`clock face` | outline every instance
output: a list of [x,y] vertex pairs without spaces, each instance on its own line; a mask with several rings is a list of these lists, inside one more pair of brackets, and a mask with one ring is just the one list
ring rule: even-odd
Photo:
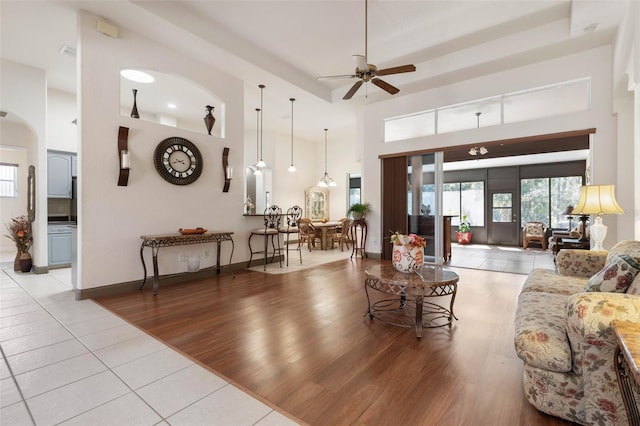
[[197,147],[191,142],[183,138],[177,137],[171,137],[160,142],[156,148],[154,158],[156,169],[161,176],[170,183],[178,185],[186,185],[192,183],[198,179],[202,171],[203,163],[201,154]]

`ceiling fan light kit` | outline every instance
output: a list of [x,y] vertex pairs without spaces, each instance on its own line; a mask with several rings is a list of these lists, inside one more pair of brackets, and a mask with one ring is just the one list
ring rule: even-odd
[[377,66],[368,63],[368,0],[365,0],[365,55],[353,55],[356,66],[354,74],[346,75],[322,76],[317,79],[354,78],[359,79],[349,90],[343,97],[344,101],[352,98],[358,90],[364,83],[371,82],[378,87],[392,95],[397,94],[400,90],[396,87],[377,77],[388,75],[411,72],[415,72],[416,68],[414,64],[409,64],[382,69],[378,69]]

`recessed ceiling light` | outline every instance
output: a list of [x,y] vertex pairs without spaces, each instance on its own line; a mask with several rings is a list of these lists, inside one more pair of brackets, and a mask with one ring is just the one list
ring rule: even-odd
[[120,73],[122,77],[123,77],[132,81],[140,83],[150,83],[154,81],[154,77],[149,74],[142,71],[137,70],[133,69],[123,69]]
[[168,108],[173,109],[175,109],[177,107],[176,104],[172,103],[168,103]]

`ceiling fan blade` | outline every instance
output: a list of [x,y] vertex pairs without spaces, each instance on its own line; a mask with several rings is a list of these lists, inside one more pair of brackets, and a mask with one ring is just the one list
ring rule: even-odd
[[371,80],[373,84],[374,84],[387,92],[392,95],[399,93],[399,89],[382,80],[378,78],[375,78]]
[[366,62],[366,57],[362,55],[352,55],[353,58],[357,68],[361,71],[364,71],[368,69],[367,60]]
[[347,75],[338,75],[326,76],[322,76],[316,77],[317,80],[328,79],[340,79],[353,78],[358,77],[354,74],[349,74]]
[[388,68],[379,70],[376,71],[376,74],[381,76],[386,75],[401,73],[412,72],[416,71],[416,67],[412,64],[407,64],[409,65],[405,65]]
[[343,100],[347,100],[351,99],[363,83],[363,82],[361,79],[354,84],[348,92],[344,95]]

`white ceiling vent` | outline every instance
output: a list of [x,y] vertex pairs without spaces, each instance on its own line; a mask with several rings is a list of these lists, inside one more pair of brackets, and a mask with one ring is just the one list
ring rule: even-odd
[[101,33],[113,38],[118,38],[118,27],[112,24],[101,19],[98,19],[97,24],[97,30]]

